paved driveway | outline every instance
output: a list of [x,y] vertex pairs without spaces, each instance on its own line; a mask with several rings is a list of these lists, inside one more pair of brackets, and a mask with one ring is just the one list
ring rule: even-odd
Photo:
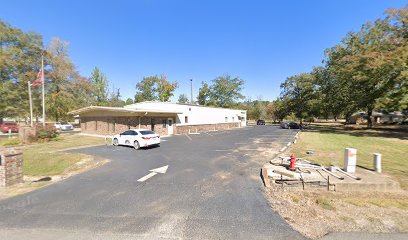
[[[294,138],[295,130],[285,130],[272,126],[257,126],[221,132],[212,132],[186,136],[182,135],[163,139],[162,147],[136,151],[132,148],[107,146],[93,147],[74,151],[111,159],[110,163],[39,190],[0,202],[0,239],[164,239],[303,239],[301,235],[295,231],[276,213],[272,211],[264,197],[262,183],[259,177],[260,166],[268,159],[256,156],[264,150],[276,152]],[[149,170],[168,165],[168,171],[163,174],[159,173],[143,182],[136,181],[149,173]]]

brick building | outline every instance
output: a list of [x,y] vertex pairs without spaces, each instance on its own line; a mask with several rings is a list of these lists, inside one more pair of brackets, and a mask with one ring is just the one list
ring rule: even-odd
[[111,135],[122,132],[129,129],[149,129],[154,131],[162,136],[175,134],[196,133],[207,131],[241,127],[246,125],[246,110],[240,110],[210,107],[188,104],[180,104],[168,102],[144,102],[120,107],[108,107],[92,106],[69,112],[73,115],[79,115],[81,130],[84,133],[103,135]]

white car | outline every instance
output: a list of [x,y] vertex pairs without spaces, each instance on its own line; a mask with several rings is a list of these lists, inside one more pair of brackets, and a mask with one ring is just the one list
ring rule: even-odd
[[123,145],[132,146],[136,149],[138,149],[142,147],[152,146],[153,145],[160,146],[160,136],[152,131],[151,130],[143,129],[130,129],[120,134],[114,135],[113,138],[113,145],[117,146],[119,145]]
[[54,125],[54,126],[57,130],[66,131],[75,129],[72,127],[74,126],[66,122],[56,122]]

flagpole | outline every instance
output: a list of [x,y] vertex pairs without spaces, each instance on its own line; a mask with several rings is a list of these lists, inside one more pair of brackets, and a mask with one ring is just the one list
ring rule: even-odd
[[42,97],[43,113],[43,127],[45,127],[46,116],[45,115],[45,89],[44,72],[44,65],[43,56],[42,54],[41,71],[42,71],[41,73],[42,89]]
[[30,126],[33,127],[33,113],[32,98],[31,89],[31,85],[30,81],[28,81],[28,85],[29,97],[30,113]]

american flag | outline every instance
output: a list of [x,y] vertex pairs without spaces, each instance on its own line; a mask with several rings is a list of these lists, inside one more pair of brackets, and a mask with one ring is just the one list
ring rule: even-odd
[[43,82],[42,80],[43,78],[43,73],[41,69],[40,69],[37,75],[37,79],[33,82],[32,81],[32,86],[38,86],[44,83]]

